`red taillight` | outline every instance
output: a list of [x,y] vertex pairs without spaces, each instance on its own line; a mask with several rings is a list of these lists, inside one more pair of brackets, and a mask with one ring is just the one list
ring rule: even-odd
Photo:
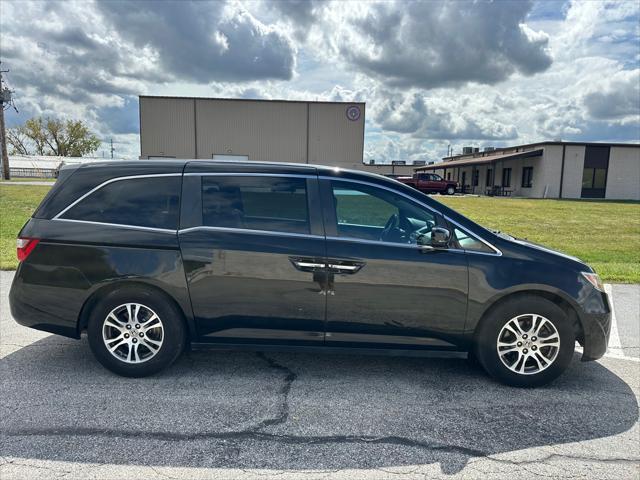
[[39,242],[39,239],[31,238],[17,238],[17,256],[19,263],[25,260],[33,250]]

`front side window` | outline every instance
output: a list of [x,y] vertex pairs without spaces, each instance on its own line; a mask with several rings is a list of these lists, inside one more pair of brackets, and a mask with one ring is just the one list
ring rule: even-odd
[[481,241],[473,236],[455,227],[454,233],[456,240],[461,248],[465,250],[470,251],[489,253],[494,253],[494,251]]
[[244,176],[202,176],[202,211],[203,225],[207,226],[283,232],[304,234],[310,232],[307,202],[306,179],[291,177]]
[[435,214],[419,206],[402,196],[386,190],[366,185],[337,181],[332,181],[332,186],[337,224],[338,236],[342,237],[405,244],[417,244],[419,238],[422,245],[430,243],[431,230],[436,224]]
[[168,176],[166,177],[155,177],[135,178],[114,181],[100,188],[65,212],[60,218],[75,220],[176,230],[178,226],[180,189],[181,189],[181,176]]

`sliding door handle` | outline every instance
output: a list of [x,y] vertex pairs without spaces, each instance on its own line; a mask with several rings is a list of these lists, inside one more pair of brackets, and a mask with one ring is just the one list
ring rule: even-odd
[[366,264],[363,262],[357,262],[337,260],[331,260],[327,263],[322,259],[307,257],[289,257],[289,259],[295,268],[300,271],[309,272],[327,272],[335,274],[355,274]]
[[364,262],[342,262],[330,261],[328,265],[329,270],[331,273],[342,274],[354,274],[358,272],[365,264]]
[[316,272],[325,270],[327,266],[325,262],[314,258],[296,257],[289,257],[289,259],[295,268],[298,270],[306,272]]

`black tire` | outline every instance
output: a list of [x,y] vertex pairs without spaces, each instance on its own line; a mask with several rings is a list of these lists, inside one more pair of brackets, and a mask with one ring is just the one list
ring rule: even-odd
[[[484,370],[497,380],[508,385],[518,387],[535,387],[547,384],[555,379],[564,372],[572,360],[575,346],[575,334],[571,324],[564,311],[554,303],[544,298],[533,295],[522,295],[505,301],[490,312],[480,325],[477,332],[474,353]],[[526,325],[528,314],[534,314],[548,320],[556,330],[560,340],[559,348],[555,350],[551,347],[537,347],[539,354],[544,352],[551,357],[551,352],[555,352],[555,358],[547,365],[541,370],[536,373],[536,368],[542,364],[534,359],[526,360],[514,367],[518,370],[526,363],[529,374],[519,373],[512,370],[502,361],[498,351],[497,343],[503,329],[508,322],[517,317]],[[505,361],[511,358],[521,358],[518,352],[513,352]],[[514,334],[515,342],[519,339]],[[528,355],[533,353],[527,350]]]
[[[185,347],[186,339],[186,332],[181,312],[171,301],[162,294],[152,289],[136,286],[123,286],[112,291],[98,301],[90,313],[87,330],[89,345],[96,359],[105,367],[116,374],[127,377],[142,377],[151,375],[170,366],[179,356]],[[115,309],[129,303],[136,303],[148,308],[159,317],[162,327],[161,336],[156,330],[155,335],[160,335],[161,339],[161,345],[155,354],[141,343],[135,351],[141,350],[140,359],[145,354],[150,357],[140,363],[128,363],[110,352],[103,339],[103,327],[108,315]],[[127,352],[130,347],[126,345],[118,349],[119,353]],[[151,338],[149,332],[146,337]]]
[[454,195],[455,193],[455,188],[453,187],[447,187],[446,192],[446,194],[450,195]]

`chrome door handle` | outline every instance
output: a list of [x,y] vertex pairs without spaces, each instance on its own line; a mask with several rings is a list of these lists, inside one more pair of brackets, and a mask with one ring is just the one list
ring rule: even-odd
[[323,262],[313,258],[295,257],[289,257],[289,259],[295,268],[298,270],[306,272],[315,272],[320,271],[326,269],[327,265]]
[[340,274],[354,274],[358,272],[365,264],[364,262],[355,262],[335,263],[330,261],[328,265],[330,272]]

